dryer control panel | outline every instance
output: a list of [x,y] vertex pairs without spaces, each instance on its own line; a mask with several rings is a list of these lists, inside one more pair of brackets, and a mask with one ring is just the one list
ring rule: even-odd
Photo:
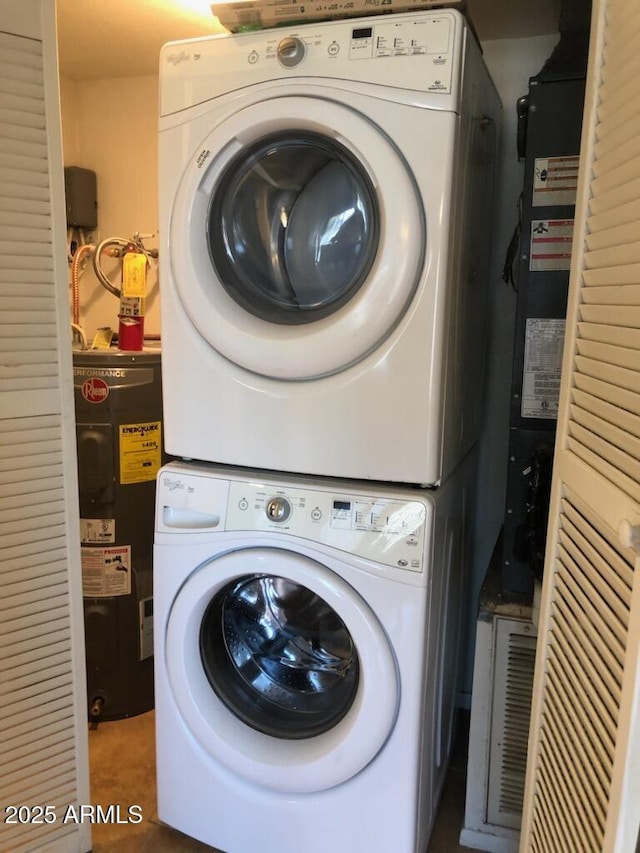
[[432,506],[429,500],[401,500],[390,496],[372,495],[357,491],[342,491],[327,487],[303,487],[275,482],[244,479],[229,480],[212,474],[202,475],[188,473],[176,463],[162,470],[158,478],[156,525],[157,532],[189,533],[222,532],[275,533],[323,544],[370,561],[414,572],[423,572],[425,565],[425,553],[432,516]]
[[160,113],[166,115],[254,86],[269,82],[308,82],[310,77],[321,83],[328,80],[356,82],[438,96],[433,106],[442,109],[455,109],[460,80],[464,38],[467,31],[464,19],[455,9],[429,12],[397,14],[296,26],[284,26],[264,31],[215,36],[206,39],[169,43],[163,47],[160,60]]

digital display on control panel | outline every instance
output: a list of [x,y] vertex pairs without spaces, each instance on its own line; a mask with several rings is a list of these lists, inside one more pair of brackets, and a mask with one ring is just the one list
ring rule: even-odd
[[334,510],[338,510],[349,511],[351,508],[351,501],[333,500],[333,506]]
[[371,27],[352,29],[352,39],[362,39],[371,38],[373,31]]

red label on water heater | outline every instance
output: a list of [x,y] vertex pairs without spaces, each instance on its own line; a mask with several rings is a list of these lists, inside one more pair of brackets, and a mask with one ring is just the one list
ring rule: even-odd
[[92,377],[84,382],[81,389],[84,399],[90,403],[101,403],[108,397],[109,391],[109,386],[103,379],[96,377]]

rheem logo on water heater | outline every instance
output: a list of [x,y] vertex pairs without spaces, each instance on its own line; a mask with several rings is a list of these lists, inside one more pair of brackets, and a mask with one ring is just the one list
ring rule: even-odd
[[83,398],[90,403],[101,403],[108,397],[109,391],[109,386],[103,379],[96,377],[92,377],[84,382],[81,390]]

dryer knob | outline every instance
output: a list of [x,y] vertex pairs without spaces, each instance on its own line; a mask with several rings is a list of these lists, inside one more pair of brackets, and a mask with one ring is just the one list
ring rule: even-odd
[[288,67],[294,67],[301,62],[305,55],[306,49],[303,41],[295,37],[288,37],[281,40],[277,47],[277,53],[278,59],[283,66]]

